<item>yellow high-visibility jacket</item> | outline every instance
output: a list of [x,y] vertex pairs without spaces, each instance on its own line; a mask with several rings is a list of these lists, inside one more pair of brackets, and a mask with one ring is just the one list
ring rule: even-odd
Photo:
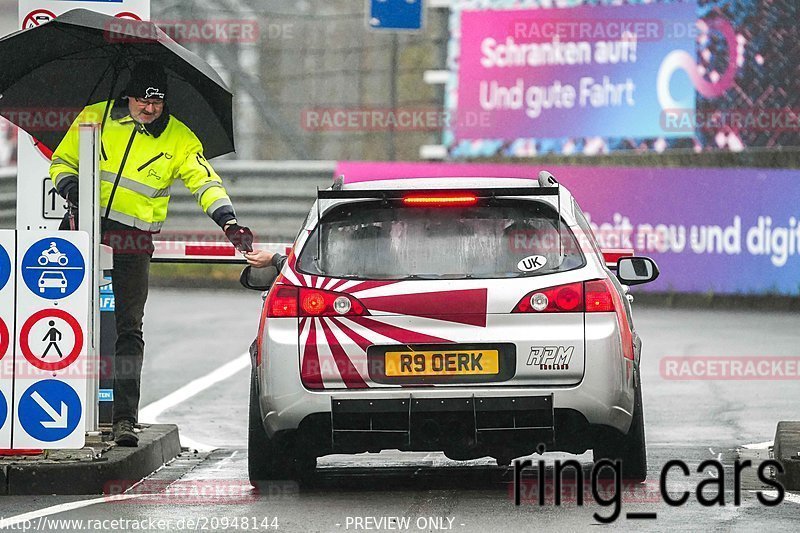
[[126,99],[121,99],[111,103],[102,102],[88,106],[83,110],[53,154],[49,174],[62,196],[66,187],[77,182],[79,153],[79,138],[78,125],[83,122],[102,122],[103,111],[108,107],[108,115],[101,135],[100,176],[100,215],[105,217],[115,179],[125,158],[124,166],[107,218],[135,228],[152,232],[158,232],[166,219],[171,187],[176,178],[181,180],[194,196],[202,209],[221,227],[235,216],[232,204],[219,176],[205,159],[201,142],[189,128],[165,109],[161,117],[152,124],[141,126],[130,117]]

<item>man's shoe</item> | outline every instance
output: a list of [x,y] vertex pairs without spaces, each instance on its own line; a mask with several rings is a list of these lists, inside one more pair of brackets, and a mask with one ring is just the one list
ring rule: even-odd
[[129,420],[121,420],[113,424],[112,431],[114,440],[118,446],[127,447],[138,447],[138,437],[135,432],[133,422]]

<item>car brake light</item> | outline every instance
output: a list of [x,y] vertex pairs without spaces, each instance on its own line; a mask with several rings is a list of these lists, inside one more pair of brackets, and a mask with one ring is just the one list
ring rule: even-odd
[[578,282],[559,286],[536,290],[526,295],[514,308],[513,313],[542,313],[565,312],[580,312],[584,311],[583,284]]
[[585,283],[585,304],[586,312],[613,312],[615,309],[612,293],[614,289],[607,286],[608,281],[604,280],[594,280]]
[[357,299],[345,294],[317,289],[285,286],[275,286],[268,296],[266,304],[268,318],[308,316],[314,317],[327,316],[344,316],[363,315],[367,314],[365,307]]
[[267,313],[267,317],[273,318],[282,317],[296,317],[298,310],[297,300],[298,298],[298,290],[296,287],[277,285],[269,292],[266,303]]
[[600,279],[586,282],[586,312],[615,312],[620,333],[623,357],[630,360],[634,360],[633,340],[627,314],[621,300],[620,294],[613,285],[610,279]]
[[404,205],[411,206],[422,207],[471,206],[477,204],[477,197],[472,194],[442,194],[440,195],[417,195],[405,196],[402,201]]

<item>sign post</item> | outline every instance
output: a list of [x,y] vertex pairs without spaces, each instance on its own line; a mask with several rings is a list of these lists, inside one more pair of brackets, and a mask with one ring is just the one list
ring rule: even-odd
[[95,432],[98,428],[98,413],[100,325],[99,292],[100,281],[103,277],[99,257],[101,239],[99,205],[99,192],[100,170],[99,166],[100,124],[80,124],[79,129],[79,229],[88,234],[92,246],[90,251],[92,268],[88,276],[90,281],[89,292],[90,303],[89,326],[87,378],[88,386],[88,397],[86,413],[86,432]]

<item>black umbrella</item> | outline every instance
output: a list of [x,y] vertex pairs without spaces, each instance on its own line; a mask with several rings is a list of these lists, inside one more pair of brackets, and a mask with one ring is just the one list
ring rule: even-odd
[[232,94],[215,70],[202,59],[174,41],[152,23],[115,18],[84,9],[74,9],[40,26],[17,32],[0,39],[0,114],[36,138],[49,149],[55,150],[71,124],[64,116],[73,116],[87,105],[117,98],[129,80],[131,69],[141,60],[157,61],[165,67],[169,80],[168,104],[170,113],[186,124],[203,143],[206,157],[211,158],[234,151],[232,111]]

